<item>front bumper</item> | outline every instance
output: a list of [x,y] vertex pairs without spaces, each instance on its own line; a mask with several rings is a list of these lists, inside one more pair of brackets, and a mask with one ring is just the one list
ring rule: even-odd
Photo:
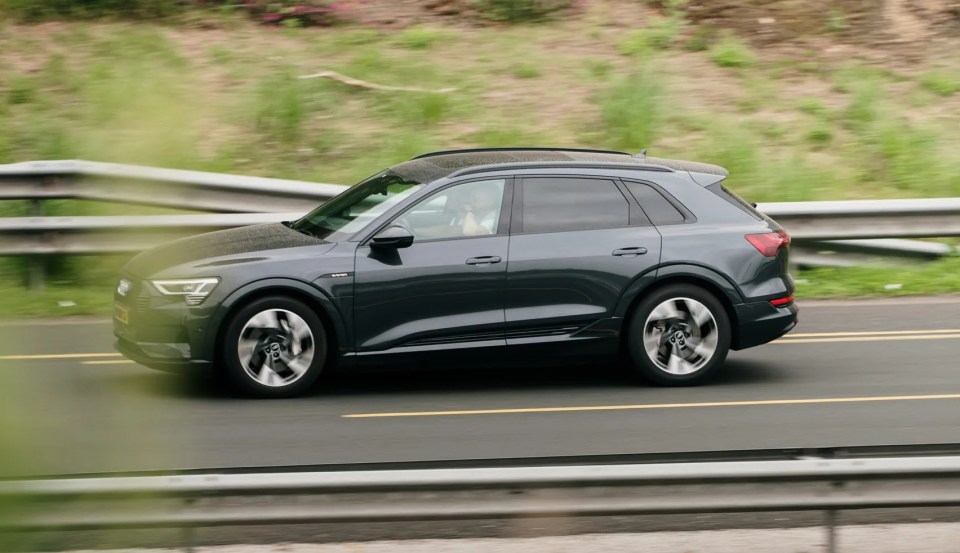
[[212,362],[179,357],[158,355],[158,353],[175,344],[147,344],[156,348],[149,352],[138,344],[118,337],[114,345],[115,349],[125,357],[141,365],[157,370],[177,373],[202,372],[211,370]]
[[173,299],[161,295],[141,281],[135,284],[124,296],[116,295],[113,325],[114,334],[117,339],[115,349],[129,359],[139,364],[155,369],[174,372],[204,370],[213,366],[208,327],[213,309],[205,305],[190,307],[178,298]]
[[767,302],[751,302],[735,306],[738,325],[737,330],[733,338],[731,349],[740,350],[764,344],[779,338],[794,328],[798,321],[798,308],[794,302],[782,307],[776,307]]

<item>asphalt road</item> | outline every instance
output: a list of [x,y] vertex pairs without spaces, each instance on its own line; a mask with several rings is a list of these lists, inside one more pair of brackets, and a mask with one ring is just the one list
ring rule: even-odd
[[0,468],[4,476],[516,457],[608,454],[960,442],[960,297],[900,300],[801,303],[801,323],[787,340],[729,355],[725,373],[710,386],[669,390],[643,385],[614,367],[421,371],[405,368],[383,373],[353,373],[324,378],[316,394],[292,400],[262,401],[232,397],[209,383],[194,383],[128,363],[113,354],[110,323],[99,320],[0,323],[0,439],[6,442]]

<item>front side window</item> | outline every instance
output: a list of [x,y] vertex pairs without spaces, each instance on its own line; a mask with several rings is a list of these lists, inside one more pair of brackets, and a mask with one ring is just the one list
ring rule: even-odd
[[291,225],[291,228],[312,236],[334,242],[342,241],[360,231],[378,217],[423,187],[420,183],[393,173],[385,171],[358,184],[324,204]]
[[538,177],[524,179],[522,187],[522,225],[524,233],[536,233],[630,227],[630,205],[613,180],[586,178],[564,178]]
[[492,235],[497,234],[500,220],[505,184],[505,179],[496,179],[464,183],[441,190],[419,202],[398,218],[395,222],[409,230],[419,240],[458,238],[462,237]]

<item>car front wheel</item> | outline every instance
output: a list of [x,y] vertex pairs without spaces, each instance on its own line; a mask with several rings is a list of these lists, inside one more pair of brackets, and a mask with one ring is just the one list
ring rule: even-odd
[[627,338],[629,351],[633,365],[642,376],[657,384],[671,386],[687,386],[701,384],[714,375],[723,364],[730,347],[731,335],[729,318],[717,298],[702,288],[691,285],[682,284],[668,286],[655,291],[641,301],[631,318]]
[[318,378],[327,358],[327,343],[325,330],[322,321],[309,307],[294,299],[276,296],[257,299],[238,311],[230,320],[223,341],[223,355],[226,371],[232,383],[244,393],[257,397],[270,398],[291,397],[305,392]]

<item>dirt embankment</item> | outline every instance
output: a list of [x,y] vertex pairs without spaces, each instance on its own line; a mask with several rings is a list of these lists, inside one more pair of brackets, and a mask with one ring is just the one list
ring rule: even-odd
[[804,0],[768,0],[759,2],[744,0],[692,0],[686,8],[689,19],[698,24],[733,29],[758,42],[777,42],[810,36],[833,35],[840,39],[863,44],[916,43],[935,39],[960,36],[960,0],[837,0],[828,2]]
[[[797,42],[817,49],[823,42],[872,47],[890,46],[908,53],[921,51],[934,44],[960,38],[960,0],[689,0],[684,9],[687,19],[699,27],[718,30],[729,29],[758,46],[772,45]],[[363,0],[361,18],[370,23],[391,27],[401,27],[424,22],[457,22],[471,24],[492,23],[479,18],[471,0]],[[666,0],[572,0],[569,8],[560,12],[559,17],[576,17],[589,11],[590,7],[598,4],[617,13],[617,22],[622,25],[642,27],[653,14],[666,12]],[[542,0],[556,3],[560,0]]]

